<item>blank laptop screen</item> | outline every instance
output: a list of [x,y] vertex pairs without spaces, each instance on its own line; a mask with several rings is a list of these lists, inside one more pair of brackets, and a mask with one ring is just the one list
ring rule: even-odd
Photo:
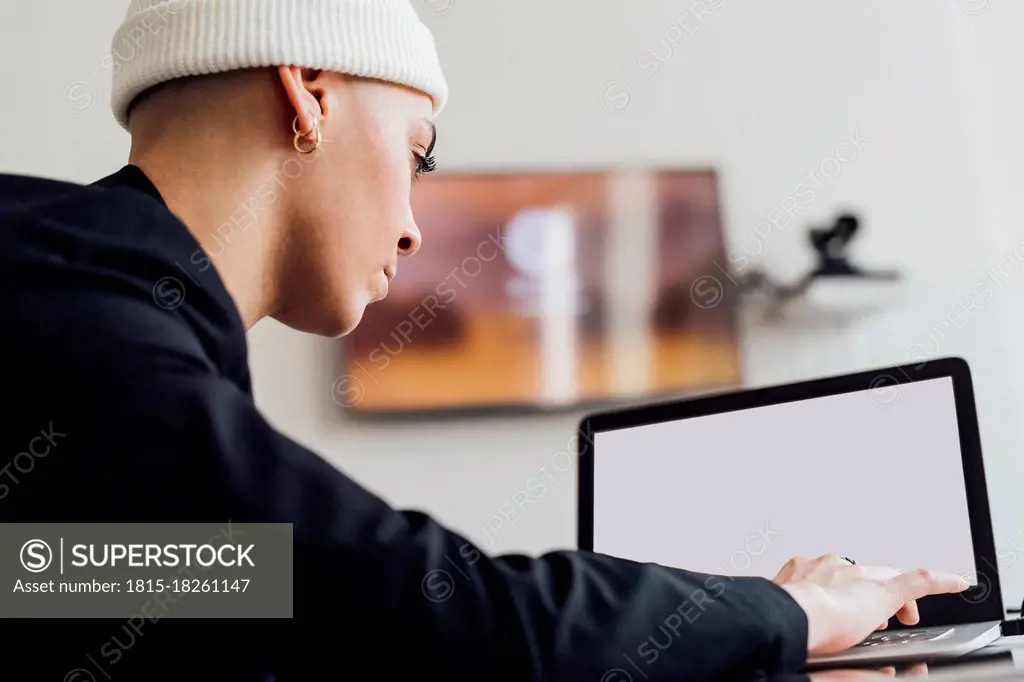
[[600,553],[707,573],[772,577],[790,557],[834,553],[864,564],[879,564],[905,570],[921,567],[970,575],[975,569],[952,379],[945,377],[868,391],[843,394],[594,434],[594,550]]

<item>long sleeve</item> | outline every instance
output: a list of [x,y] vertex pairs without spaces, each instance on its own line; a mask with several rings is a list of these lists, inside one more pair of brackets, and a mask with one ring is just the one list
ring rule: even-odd
[[[214,458],[224,495],[243,518],[295,522],[296,617],[313,627],[298,631],[296,659],[311,662],[332,655],[319,625],[332,614],[343,613],[360,626],[353,631],[355,651],[372,652],[378,672],[387,673],[390,660],[397,674],[408,661],[441,670],[447,680],[477,679],[482,671],[500,665],[522,680],[599,679],[616,668],[648,680],[706,679],[746,669],[783,670],[797,668],[806,658],[806,625],[801,609],[771,581],[707,576],[582,553],[561,552],[534,559],[518,556],[488,557],[471,543],[417,512],[398,513],[319,459],[269,428],[245,398],[217,382],[181,378],[179,386],[183,412],[191,404],[197,430],[190,442],[204,443]],[[399,622],[405,637],[402,657],[387,656],[389,636]]]
[[335,669],[343,649],[345,660],[384,679],[400,679],[419,670],[432,670],[447,680],[505,679],[618,681],[710,679],[798,669],[806,658],[806,616],[785,592],[767,580],[709,576],[578,552],[555,552],[539,558],[512,556],[491,557],[421,513],[396,511],[316,455],[274,430],[259,413],[250,397],[209,369],[185,347],[173,348],[150,345],[116,350],[122,368],[112,392],[119,404],[90,408],[91,424],[78,419],[64,430],[90,454],[80,467],[62,463],[66,476],[50,494],[66,507],[85,507],[80,486],[86,483],[92,520],[293,522],[294,526],[295,622],[269,645],[253,652],[284,679],[312,679],[302,674]]
[[796,669],[805,661],[807,638],[804,614],[785,592],[767,580],[710,576],[576,552],[557,552],[535,559],[522,556],[489,557],[473,544],[418,512],[397,512],[315,455],[273,430],[256,411],[250,399],[226,382],[183,369],[153,382],[169,421],[180,421],[184,438],[178,443],[170,424],[153,424],[148,439],[161,441],[164,461],[204,480],[204,494],[224,500],[222,513],[239,520],[294,523],[296,627],[293,642],[273,665],[282,671],[330,669],[339,632],[327,626],[341,615],[352,625],[344,634],[346,648],[373,662],[375,674],[397,680],[412,667],[442,671],[446,680],[472,680],[499,669],[520,680],[612,680],[618,669],[638,680],[687,680]]
[[[30,241],[7,250],[0,283],[18,293],[8,305],[6,388],[11,401],[0,447],[15,454],[48,426],[66,435],[46,458],[8,470],[0,506],[2,521],[157,522],[286,522],[294,527],[294,619],[287,621],[204,621],[162,620],[133,635],[122,621],[3,621],[5,658],[62,676],[77,667],[93,671],[65,681],[121,679],[305,680],[356,676],[387,680],[412,679],[625,682],[738,678],[799,670],[806,658],[807,624],[803,611],[782,589],[764,579],[710,576],[579,552],[492,557],[422,513],[396,510],[309,450],[276,431],[258,411],[248,391],[243,332],[211,270],[191,284],[168,259],[121,247],[135,213],[83,230],[40,221],[15,233]],[[177,277],[186,287],[171,301],[154,284]],[[89,212],[66,200],[53,210],[76,220]],[[144,239],[170,234],[171,224],[147,225]],[[116,640],[119,659],[103,658]],[[187,243],[178,264],[190,262]]]

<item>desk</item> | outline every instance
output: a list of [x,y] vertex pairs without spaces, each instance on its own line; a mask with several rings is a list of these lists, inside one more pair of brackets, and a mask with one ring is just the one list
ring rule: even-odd
[[894,673],[868,669],[839,669],[772,678],[776,682],[827,682],[843,680],[853,682],[898,678],[926,678],[948,682],[998,682],[1014,680],[1024,681],[1024,636],[1002,637],[990,645],[968,655],[942,663],[930,665],[926,673],[916,672],[901,668]]

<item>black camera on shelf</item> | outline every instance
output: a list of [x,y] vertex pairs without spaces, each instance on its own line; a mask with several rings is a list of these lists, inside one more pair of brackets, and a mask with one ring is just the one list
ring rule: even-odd
[[819,258],[816,272],[820,275],[857,275],[860,271],[848,262],[846,252],[849,245],[859,228],[859,220],[855,215],[845,214],[838,217],[832,227],[824,229],[818,228],[809,230],[809,238],[812,246]]
[[900,277],[899,272],[888,270],[866,270],[851,263],[848,256],[848,248],[860,229],[860,222],[857,216],[847,213],[840,215],[830,227],[809,229],[808,239],[817,257],[815,265],[799,279],[789,284],[778,284],[763,271],[755,270],[744,273],[739,279],[739,288],[742,293],[758,291],[764,294],[777,305],[799,297],[819,278],[843,278],[880,281],[897,281]]
[[899,279],[899,275],[896,271],[882,270],[865,270],[850,263],[847,254],[848,246],[858,232],[860,225],[858,217],[851,214],[842,214],[829,229],[810,229],[809,237],[811,244],[818,256],[817,266],[810,274],[811,278],[824,277],[855,277],[876,280],[893,281]]

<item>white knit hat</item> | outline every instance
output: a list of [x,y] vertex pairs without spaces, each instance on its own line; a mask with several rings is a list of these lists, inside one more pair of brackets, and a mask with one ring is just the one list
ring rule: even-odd
[[409,86],[433,97],[435,115],[445,106],[448,91],[430,31],[419,19],[409,0],[132,0],[123,23],[116,32],[112,44],[112,109],[119,124],[128,129],[128,110],[133,100],[147,88],[176,78],[248,68],[287,65],[345,73]]

